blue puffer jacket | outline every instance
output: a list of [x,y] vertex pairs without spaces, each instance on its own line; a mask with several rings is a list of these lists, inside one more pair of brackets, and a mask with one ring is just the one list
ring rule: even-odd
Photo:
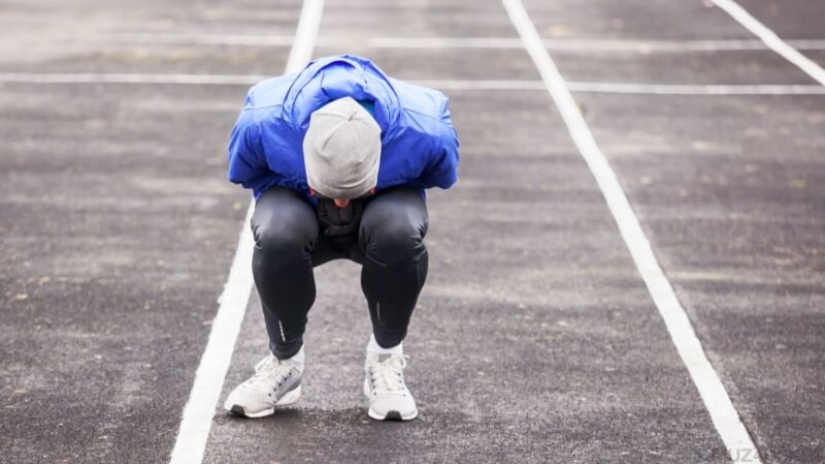
[[367,59],[349,54],[318,59],[308,64],[301,72],[262,81],[250,89],[243,109],[232,132],[229,147],[229,180],[253,190],[256,199],[269,188],[283,186],[299,191],[316,204],[309,196],[302,150],[302,143],[312,113],[332,100],[349,96],[367,104],[381,128],[382,147],[377,190],[403,184],[418,188],[424,197],[424,189],[433,187],[448,188],[456,182],[459,157],[457,135],[451,121],[447,97],[439,92],[390,78]]

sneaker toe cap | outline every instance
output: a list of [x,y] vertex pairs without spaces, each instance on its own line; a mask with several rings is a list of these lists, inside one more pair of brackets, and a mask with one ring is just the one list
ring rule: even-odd
[[231,392],[224,404],[225,410],[229,411],[238,412],[237,407],[242,407],[246,413],[251,414],[273,407],[271,403],[265,395],[257,391],[240,386]]
[[385,416],[391,412],[395,411],[402,416],[407,416],[416,410],[416,405],[414,400],[411,395],[407,394],[407,396],[381,396],[373,397],[370,403],[370,408],[376,413],[381,416]]

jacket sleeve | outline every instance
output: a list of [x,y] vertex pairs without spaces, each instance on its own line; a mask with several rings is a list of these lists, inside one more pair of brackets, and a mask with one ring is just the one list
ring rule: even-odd
[[228,171],[228,180],[254,191],[256,196],[266,188],[266,184],[270,173],[262,146],[259,126],[254,120],[254,110],[245,109],[238,118],[231,134],[228,149],[229,164]]
[[425,170],[421,179],[422,188],[438,187],[444,189],[450,188],[458,180],[459,144],[456,130],[453,125],[450,117],[450,113],[445,102],[438,130],[438,134],[434,139],[434,144]]

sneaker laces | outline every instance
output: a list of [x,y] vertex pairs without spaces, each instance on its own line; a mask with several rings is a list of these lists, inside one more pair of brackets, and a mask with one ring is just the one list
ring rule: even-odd
[[378,394],[383,395],[406,395],[406,389],[403,376],[403,369],[406,367],[409,356],[398,354],[394,354],[383,362],[373,361],[369,363],[369,374],[373,383],[373,391]]
[[291,363],[282,362],[274,356],[271,355],[264,358],[256,364],[255,369],[256,373],[247,381],[248,386],[259,387],[264,387],[263,389],[268,391],[271,386],[271,381],[273,376],[278,377],[278,385],[287,379],[292,369]]

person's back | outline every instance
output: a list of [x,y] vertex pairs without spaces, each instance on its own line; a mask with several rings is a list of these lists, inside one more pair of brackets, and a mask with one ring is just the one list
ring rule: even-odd
[[303,336],[309,311],[315,299],[314,267],[334,259],[346,258],[363,265],[361,279],[373,327],[367,348],[364,391],[370,400],[369,415],[376,419],[414,419],[418,414],[414,399],[404,384],[403,372],[406,362],[402,346],[414,307],[427,276],[428,253],[424,243],[428,222],[424,190],[432,187],[449,188],[457,181],[458,139],[450,119],[447,98],[439,92],[389,78],[367,59],[348,55],[317,59],[299,73],[266,80],[252,87],[231,136],[229,148],[229,180],[253,190],[256,202],[252,225],[255,242],[253,273],[262,303],[271,351],[256,367],[256,374],[233,391],[225,401],[227,411],[250,418],[273,414],[277,406],[295,403],[300,396],[304,363]]
[[229,150],[229,180],[254,191],[256,197],[273,186],[285,186],[308,194],[303,149],[303,140],[313,113],[330,102],[349,96],[369,108],[369,112],[381,129],[381,168],[376,188],[381,189],[404,184],[423,189],[434,187],[448,188],[457,180],[458,146],[457,135],[451,123],[447,97],[439,92],[390,78],[368,60],[350,55],[342,55],[315,60],[299,73],[266,80],[255,85],[248,93],[244,108],[231,135]]

